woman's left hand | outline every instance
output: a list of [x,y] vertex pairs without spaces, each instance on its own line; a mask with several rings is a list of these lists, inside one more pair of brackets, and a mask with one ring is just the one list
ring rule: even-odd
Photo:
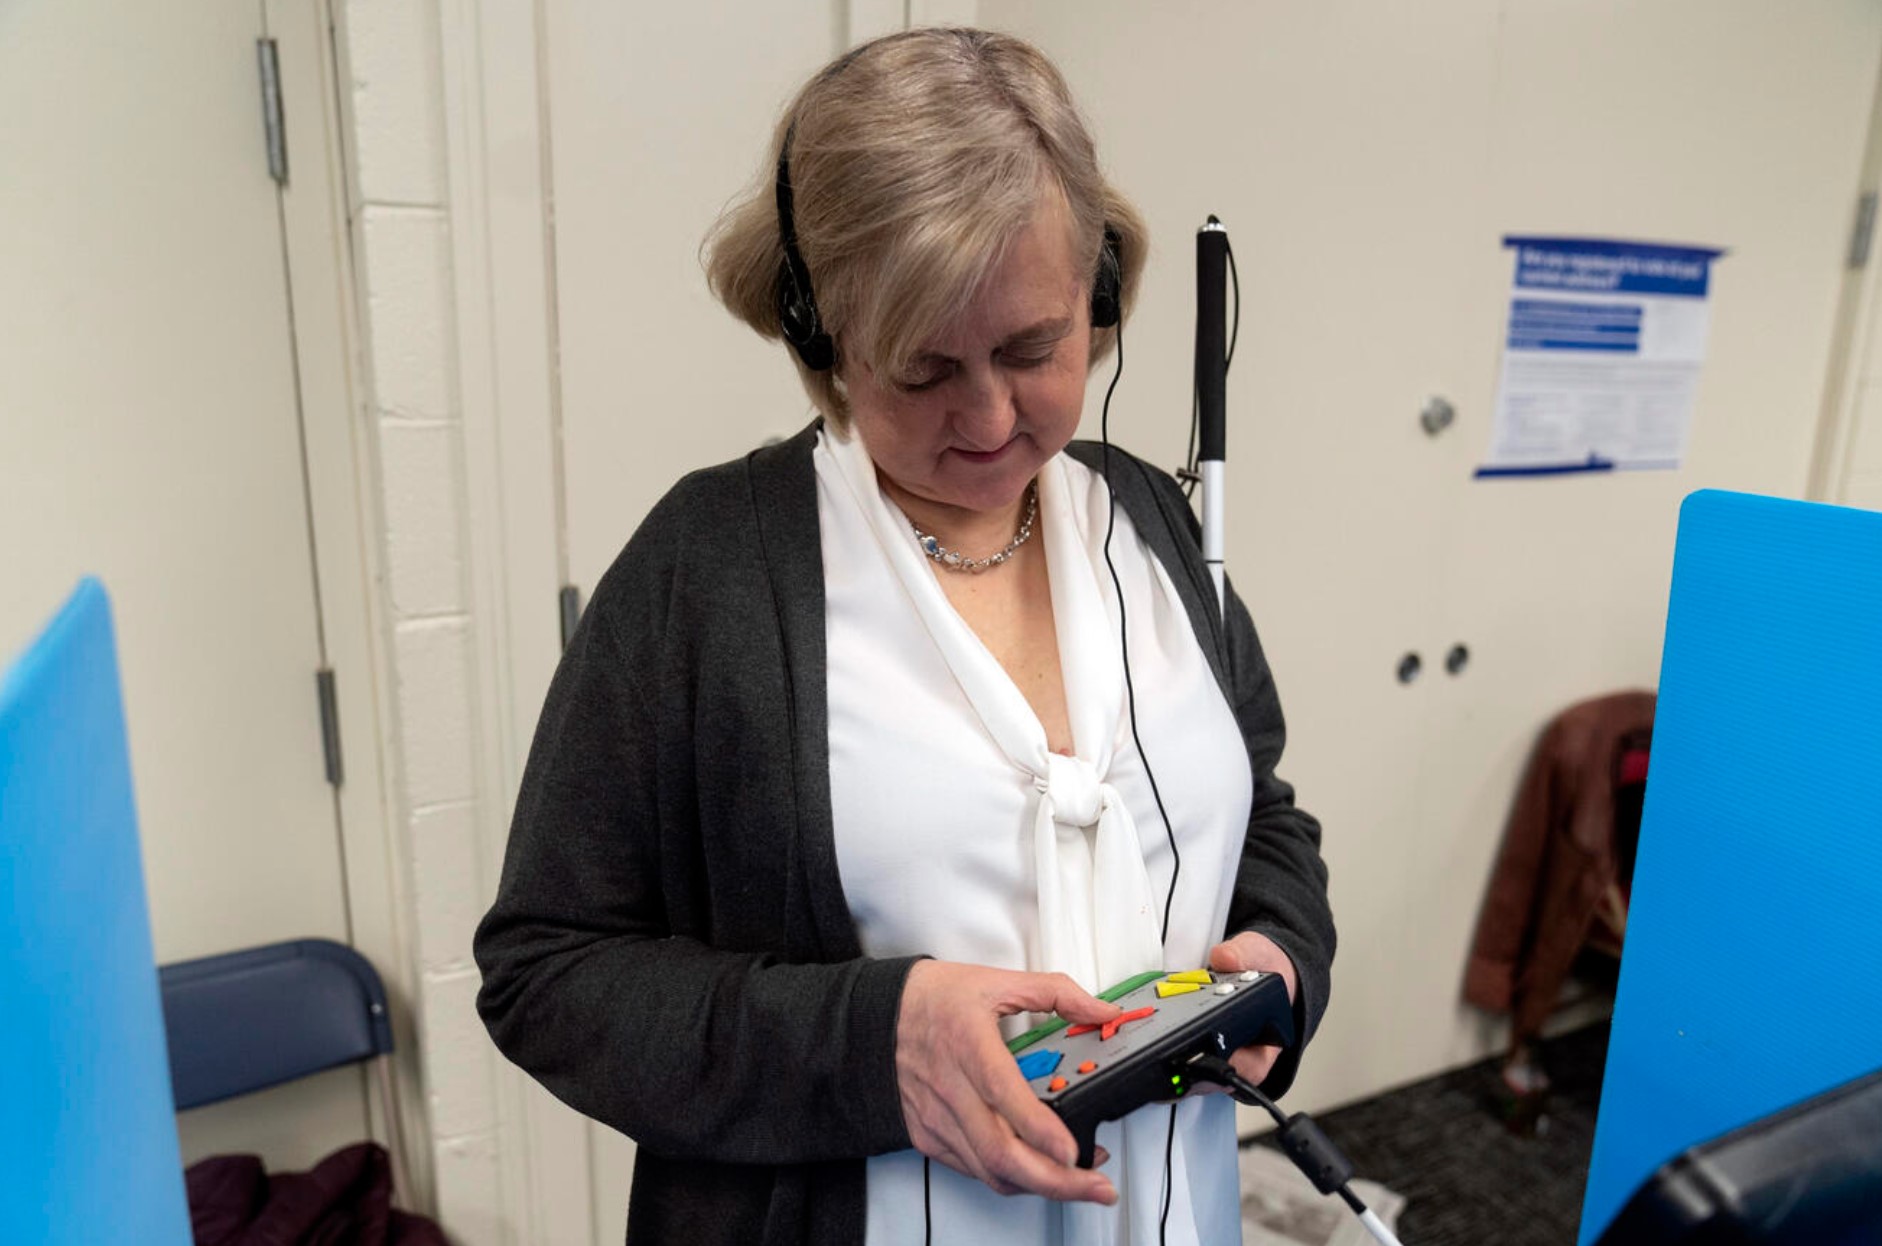
[[[1274,972],[1280,975],[1286,987],[1290,1003],[1294,1000],[1298,987],[1297,974],[1291,958],[1269,938],[1256,932],[1244,932],[1214,946],[1209,955],[1209,969],[1234,972],[1249,970]],[[1231,1054],[1230,1062],[1239,1074],[1257,1087],[1264,1081],[1281,1052],[1279,1046],[1249,1045]]]

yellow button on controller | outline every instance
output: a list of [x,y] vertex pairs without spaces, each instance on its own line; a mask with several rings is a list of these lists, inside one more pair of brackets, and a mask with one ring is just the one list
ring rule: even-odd
[[1193,982],[1166,981],[1156,984],[1156,993],[1159,998],[1168,998],[1187,993],[1201,991],[1201,985]]
[[1172,983],[1183,983],[1199,985],[1210,985],[1213,981],[1211,974],[1206,970],[1194,970],[1172,973],[1167,975],[1165,981]]

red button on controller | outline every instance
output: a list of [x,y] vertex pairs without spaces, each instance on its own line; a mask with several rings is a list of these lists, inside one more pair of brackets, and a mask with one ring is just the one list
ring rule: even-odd
[[1100,1041],[1106,1041],[1114,1037],[1121,1026],[1129,1022],[1150,1017],[1157,1009],[1153,1006],[1146,1006],[1124,1013],[1103,1025],[1099,1031]]

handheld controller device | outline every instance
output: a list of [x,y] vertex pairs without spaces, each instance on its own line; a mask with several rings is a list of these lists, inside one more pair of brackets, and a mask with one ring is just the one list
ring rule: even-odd
[[1008,1043],[1033,1091],[1066,1122],[1079,1146],[1078,1166],[1092,1167],[1098,1124],[1122,1117],[1146,1103],[1180,1099],[1193,1085],[1187,1062],[1201,1054],[1226,1058],[1234,1051],[1253,1042],[1285,1046],[1294,1040],[1292,1009],[1283,979],[1274,973],[1193,971],[1143,974],[1100,993],[1100,997],[1119,1005],[1124,1013],[1106,1025],[1073,1025],[1057,1017]]

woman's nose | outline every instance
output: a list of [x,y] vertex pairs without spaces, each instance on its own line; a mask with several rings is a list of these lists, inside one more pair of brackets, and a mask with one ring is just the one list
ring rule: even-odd
[[975,451],[996,450],[1012,438],[1017,419],[1017,406],[1012,387],[996,370],[989,369],[968,378],[970,383],[962,389],[957,406],[952,415],[957,434]]

